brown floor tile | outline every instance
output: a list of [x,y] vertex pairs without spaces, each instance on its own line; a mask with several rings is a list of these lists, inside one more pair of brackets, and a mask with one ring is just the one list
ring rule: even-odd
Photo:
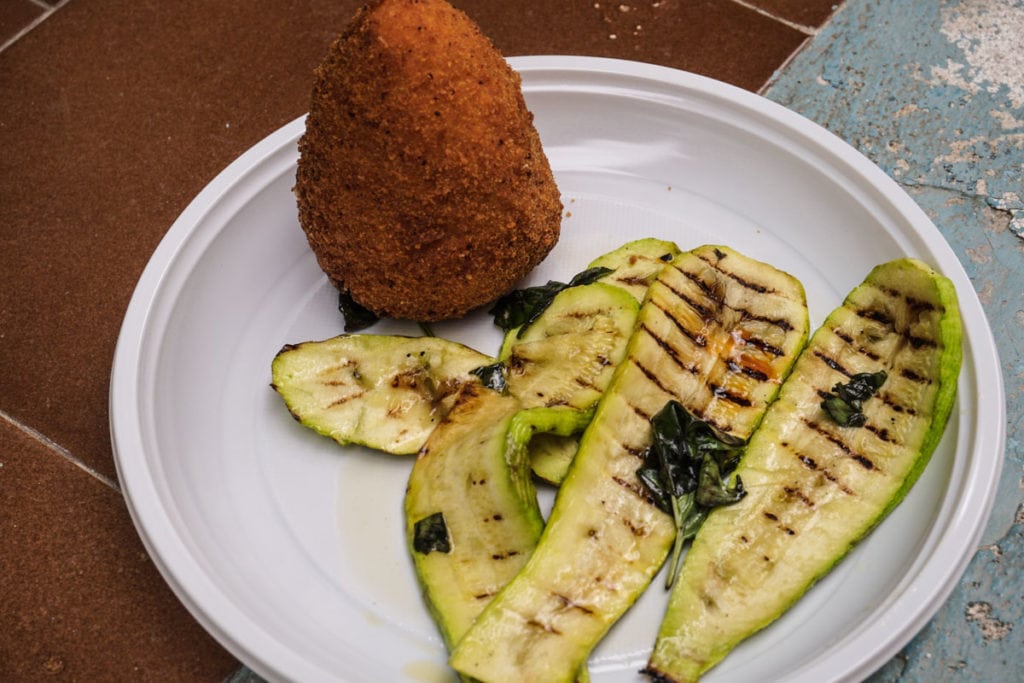
[[751,5],[767,11],[772,15],[809,28],[819,28],[843,2],[839,0],[744,0]]
[[604,0],[539,0],[523,4],[520,12],[510,13],[505,3],[483,0],[455,0],[456,4],[476,20],[502,51],[509,55],[538,54],[576,54],[619,58],[658,63],[712,77],[751,90],[759,89],[772,74],[805,40],[805,35],[781,23],[736,3],[717,0],[689,1],[678,0],[609,2]]
[[183,681],[220,683],[238,666],[236,660],[209,637],[173,595],[149,559],[135,531],[120,494],[0,418],[0,597],[0,681]]
[[[0,363],[0,411],[41,432],[105,477],[116,478],[109,443],[107,405],[108,378],[120,322],[138,276],[172,221],[213,176],[252,144],[306,110],[316,64],[362,0],[307,0],[300,8],[271,0],[155,3],[109,0],[103,3],[69,2],[0,54]],[[0,417],[0,680],[35,680],[53,672],[68,680],[219,681],[236,666],[232,658],[207,636],[175,599],[146,556],[117,493]],[[708,75],[756,91],[802,42],[803,34],[737,3],[715,0],[605,3],[592,0],[523,0],[511,12],[505,0],[457,0],[506,54],[583,54],[652,61]],[[0,21],[14,21],[29,0],[0,4]]]
[[[114,477],[107,430],[107,381],[120,321],[136,281],[156,244],[183,208],[213,176],[245,149],[306,109],[314,69],[332,39],[344,26],[361,0],[310,0],[300,13],[286,3],[264,1],[213,3],[191,0],[163,4],[112,0],[104,3],[70,2],[0,55],[0,233],[0,377],[0,408],[49,436],[99,472]],[[716,0],[609,3],[586,0],[534,0],[517,4],[515,13],[501,0],[457,0],[508,55],[547,53],[586,54],[653,61],[709,75],[752,90],[757,90],[804,39],[802,34],[737,3]]]
[[42,7],[28,0],[4,0],[0,5],[0,45],[4,44],[39,16],[45,11]]
[[310,2],[302,13],[283,3],[138,2],[114,0],[104,3],[70,2],[0,55],[0,271],[0,408],[47,434],[97,470],[113,478],[106,413],[109,370],[119,325],[136,281],[158,241],[194,195],[232,159],[267,134],[306,110],[314,65],[359,2]]

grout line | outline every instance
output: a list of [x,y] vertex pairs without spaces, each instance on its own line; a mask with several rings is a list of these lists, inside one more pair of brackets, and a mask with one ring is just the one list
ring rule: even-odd
[[847,0],[837,3],[836,8],[828,18],[815,31],[815,35],[809,35],[783,62],[757,91],[759,95],[766,96],[766,94],[785,70],[797,56],[810,46],[814,37],[823,29],[835,19],[837,15],[845,9]]
[[796,49],[793,50],[790,54],[773,72],[765,82],[756,92],[759,95],[765,95],[768,90],[773,86],[777,79],[796,57],[811,43],[813,36],[807,36]]
[[54,452],[121,495],[121,490],[117,482],[90,467],[83,462],[70,451],[37,430],[22,423],[4,411],[0,409],[0,418],[32,439]]
[[50,6],[37,0],[33,0],[32,4],[45,8],[43,12],[27,25],[2,44],[0,44],[0,54],[48,18],[55,12],[69,2],[69,0],[62,0],[54,5]]
[[752,4],[746,0],[731,0],[735,3],[764,16],[772,19],[806,35],[811,36],[815,35],[819,29],[813,27],[804,25],[785,19]]

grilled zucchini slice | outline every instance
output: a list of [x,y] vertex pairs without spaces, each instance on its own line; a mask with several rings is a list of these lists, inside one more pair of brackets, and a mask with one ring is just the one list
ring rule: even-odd
[[[603,321],[586,312],[595,304],[585,285],[559,294],[553,311],[547,311],[519,337],[519,327],[506,334],[501,355],[513,370],[509,389],[530,405],[567,405],[586,411],[589,417],[623,354],[637,311],[623,297],[604,290],[605,298],[617,297],[615,306],[623,313]],[[630,242],[594,260],[587,268],[607,268],[612,271],[596,283],[603,287],[613,287],[623,291],[641,304],[650,284],[665,265],[682,251],[674,243],[653,238],[645,238]],[[539,433],[530,445],[531,468],[540,479],[556,485],[561,483],[578,449],[578,433],[570,434]],[[546,369],[529,370],[529,362],[547,357]],[[563,393],[551,392],[557,386],[568,387],[571,392],[567,399]],[[574,374],[565,370],[567,365],[582,368]],[[581,432],[587,421],[581,414],[579,422]],[[545,346],[558,353],[545,353]],[[589,291],[603,291],[598,287]]]
[[493,363],[494,359],[458,343],[439,338],[362,334],[348,334],[321,341],[312,341],[283,347],[271,362],[272,387],[280,394],[292,415],[303,425],[342,444],[358,444],[394,454],[412,454],[417,452],[430,433],[451,407],[461,387],[480,382],[471,370]]
[[[747,448],[737,471],[750,493],[738,504],[714,509],[695,537],[676,585],[646,671],[659,681],[693,681],[723,658],[736,644],[776,619],[837,562],[902,500],[925,466],[941,436],[953,405],[961,360],[961,326],[953,283],[915,259],[901,259],[876,267],[817,330]],[[885,380],[874,396],[862,401],[863,426],[841,426],[823,407],[823,402],[857,378],[884,372]]]
[[675,532],[671,517],[660,511],[646,495],[636,475],[643,451],[651,444],[651,418],[670,400],[679,401],[689,412],[723,432],[744,439],[751,434],[806,339],[808,324],[803,287],[793,277],[724,247],[707,246],[681,255],[664,268],[651,286],[627,351],[581,440],[580,449],[561,488],[539,544],[525,566],[480,615],[456,647],[449,662],[461,674],[490,683],[506,681],[554,683],[571,680],[597,642],[646,587],[666,557]]
[[512,343],[506,343],[500,358],[506,367],[508,392],[519,399],[524,407],[563,406],[584,410],[591,408],[600,398],[624,352],[635,322],[639,306],[632,296],[620,288],[601,283],[571,287],[560,292],[540,317],[520,334],[517,327],[508,334]]
[[405,502],[407,541],[428,606],[448,647],[453,646],[488,602],[520,568],[534,548],[544,525],[531,478],[526,446],[532,433],[525,419],[513,421],[520,406],[515,398],[475,385],[465,385],[453,409],[425,442],[411,471]]
[[627,243],[615,250],[599,257],[589,264],[588,268],[607,267],[613,271],[598,281],[616,286],[629,292],[638,302],[642,302],[646,296],[648,288],[666,264],[681,253],[681,249],[673,242],[652,238],[644,238]]

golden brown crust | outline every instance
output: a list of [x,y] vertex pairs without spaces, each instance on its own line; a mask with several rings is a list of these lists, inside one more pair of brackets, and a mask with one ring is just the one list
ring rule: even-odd
[[442,0],[380,0],[363,7],[319,67],[305,134],[299,142],[300,154],[296,182],[300,221],[322,268],[334,284],[377,315],[426,321],[457,317],[502,295],[544,258],[558,239],[562,207],[548,162],[522,96],[519,77],[468,17]]

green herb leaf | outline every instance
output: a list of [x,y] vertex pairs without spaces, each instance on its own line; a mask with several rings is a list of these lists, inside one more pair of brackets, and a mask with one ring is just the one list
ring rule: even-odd
[[345,322],[344,330],[347,332],[355,332],[366,328],[376,323],[379,319],[377,315],[355,302],[347,292],[342,292],[339,294],[338,307],[344,318]]
[[470,373],[476,376],[480,379],[484,386],[500,393],[505,393],[507,389],[506,374],[506,368],[503,362],[499,362],[485,366],[481,366],[470,371]]
[[862,403],[874,395],[887,379],[887,374],[883,370],[875,373],[861,373],[853,375],[847,384],[839,383],[834,385],[832,392],[822,400],[821,406],[834,422],[844,427],[860,427],[866,424],[867,419],[862,410]]
[[568,288],[576,286],[590,284],[611,273],[612,269],[601,267],[596,267],[585,270],[573,277],[568,284],[549,280],[547,284],[513,291],[499,298],[489,312],[494,318],[495,324],[506,332],[520,326],[519,337],[523,334],[524,330],[541,315],[558,293]]
[[451,544],[445,519],[443,513],[436,512],[416,522],[414,526],[413,541],[414,550],[422,554],[428,554],[435,551],[448,554],[451,550]]
[[644,452],[642,465],[637,471],[638,478],[658,507],[673,517],[677,532],[669,567],[667,586],[671,586],[678,573],[683,543],[694,536],[712,508],[737,502],[747,494],[739,478],[730,486],[729,479],[739,460],[746,442],[729,435],[720,433],[708,424],[692,416],[677,401],[669,401],[652,419],[652,445]]

